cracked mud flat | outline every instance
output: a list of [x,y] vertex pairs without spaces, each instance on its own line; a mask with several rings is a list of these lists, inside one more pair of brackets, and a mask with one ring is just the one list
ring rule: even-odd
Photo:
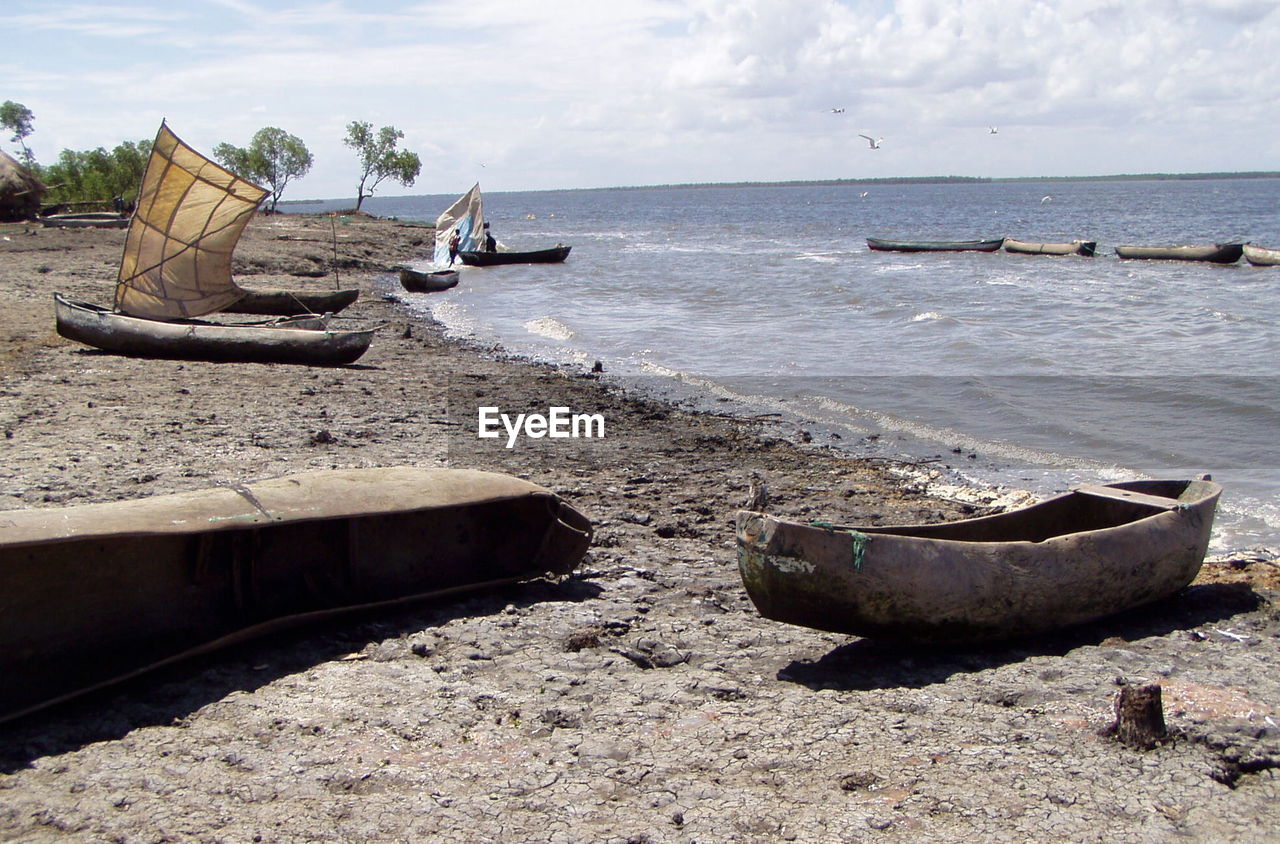
[[[1109,621],[1003,647],[932,652],[779,625],[757,616],[738,581],[730,523],[753,470],[766,476],[778,514],[848,523],[941,520],[971,515],[974,505],[931,498],[884,466],[785,441],[754,422],[690,412],[631,395],[598,379],[451,342],[383,295],[401,295],[386,267],[428,253],[431,229],[369,219],[277,216],[254,220],[236,255],[237,277],[248,286],[328,288],[335,229],[343,286],[359,283],[363,296],[346,314],[386,325],[357,365],[341,369],[138,360],[101,353],[55,336],[51,292],[108,305],[124,232],[52,230],[0,239],[0,282],[9,302],[0,319],[0,508],[44,508],[173,492],[323,468],[406,464],[467,466],[508,472],[550,487],[596,521],[597,542],[575,576],[295,630],[172,668],[0,726],[0,839],[18,841],[584,841],[1131,840],[1264,841],[1280,826],[1280,678],[1275,557],[1244,551],[1213,561],[1183,596]],[[483,401],[531,409],[559,404],[607,417],[605,440],[507,449],[463,439],[455,416]],[[1150,752],[1135,751],[1103,736],[1118,683],[1160,682],[1171,739]]]

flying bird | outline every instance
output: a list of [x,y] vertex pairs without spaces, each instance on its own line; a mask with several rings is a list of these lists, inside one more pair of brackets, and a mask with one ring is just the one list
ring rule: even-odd
[[837,114],[841,114],[845,112],[845,107],[834,107],[830,109],[831,113]]
[[990,126],[989,129],[989,134],[998,134],[998,127],[994,126]]
[[1043,205],[1043,203],[1052,201],[1053,197],[1050,195],[1045,195],[1040,201]]
[[866,139],[869,143],[869,148],[874,150],[879,149],[884,139],[882,138],[876,139],[860,133],[859,137]]

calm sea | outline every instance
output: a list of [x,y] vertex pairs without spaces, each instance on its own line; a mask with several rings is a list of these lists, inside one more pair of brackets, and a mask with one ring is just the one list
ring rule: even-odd
[[[1050,492],[1078,482],[1210,473],[1225,486],[1214,542],[1215,550],[1280,543],[1280,269],[1118,260],[1115,244],[1209,243],[1240,239],[1280,248],[1280,180],[1011,183],[879,186],[683,188],[485,194],[485,211],[500,241],[519,250],[569,243],[574,249],[565,265],[465,269],[460,286],[446,293],[403,297],[458,332],[536,358],[587,365],[599,359],[611,375],[646,380],[648,388],[738,412],[804,420],[817,442],[945,469],[945,478]],[[971,253],[903,254],[869,252],[866,238],[1097,240],[1098,256],[1092,259]],[[365,209],[380,215],[431,222],[456,196],[368,199]],[[351,206],[347,201],[291,207],[302,212]]]

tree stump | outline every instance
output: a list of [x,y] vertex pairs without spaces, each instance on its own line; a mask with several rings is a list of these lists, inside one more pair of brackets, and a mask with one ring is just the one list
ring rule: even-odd
[[1123,744],[1142,750],[1152,749],[1168,735],[1163,713],[1161,687],[1157,683],[1140,686],[1123,686],[1114,699],[1115,722],[1110,729],[1115,738]]

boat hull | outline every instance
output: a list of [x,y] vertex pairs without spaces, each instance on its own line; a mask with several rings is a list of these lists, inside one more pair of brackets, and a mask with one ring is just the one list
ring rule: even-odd
[[1141,481],[1080,489],[1024,509],[978,519],[936,525],[856,528],[804,525],[748,511],[738,513],[737,534],[740,573],[748,593],[763,616],[779,621],[823,630],[898,641],[941,644],[1006,639],[1079,624],[1171,596],[1191,582],[1203,562],[1220,487],[1208,481]]
[[143,357],[230,362],[280,363],[331,366],[348,364],[358,359],[369,347],[375,330],[332,330],[324,328],[321,320],[229,325],[200,321],[171,322],[136,318],[91,305],[71,301],[55,293],[56,329],[61,336],[110,352]]
[[111,212],[84,212],[80,213],[56,214],[37,217],[38,221],[47,227],[64,228],[126,228],[129,224],[130,218],[124,215]]
[[326,291],[303,291],[243,288],[246,296],[222,310],[226,312],[248,314],[290,316],[294,315],[336,313],[344,309],[356,301],[360,291],[354,288]]
[[1243,244],[1239,243],[1206,245],[1179,245],[1147,246],[1119,245],[1114,248],[1118,258],[1129,259],[1197,261],[1224,264],[1234,263],[1240,259],[1243,253]]
[[418,293],[437,292],[449,289],[457,285],[460,278],[460,272],[456,270],[421,271],[402,266],[399,270],[399,276],[402,287],[407,291]]
[[520,252],[498,252],[464,251],[459,253],[459,257],[464,264],[471,266],[489,266],[524,263],[557,263],[565,261],[572,248],[568,246],[560,246],[549,249]]
[[1095,256],[1097,242],[1092,241],[1076,240],[1068,242],[1049,243],[1027,242],[1005,237],[1002,247],[1009,253],[1060,256],[1075,255],[1089,257]]
[[1001,248],[1004,239],[969,241],[910,241],[888,240],[868,237],[867,241],[868,247],[874,251],[919,252],[938,252],[965,251],[994,252]]
[[591,522],[544,488],[509,476],[480,471],[396,467],[321,471],[253,483],[127,501],[45,509],[5,511],[0,564],[0,704],[1,720],[187,657],[310,620],[572,571],[590,545]]
[[1249,264],[1256,266],[1280,266],[1280,249],[1272,249],[1245,244],[1243,248],[1243,255]]

